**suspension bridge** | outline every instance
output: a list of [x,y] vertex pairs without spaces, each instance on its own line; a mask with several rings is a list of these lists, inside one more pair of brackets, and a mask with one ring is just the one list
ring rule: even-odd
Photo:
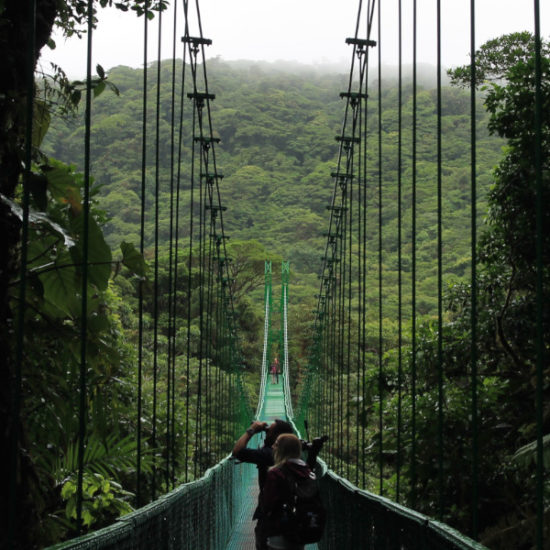
[[[113,548],[174,548],[193,549],[204,548],[255,549],[253,513],[258,499],[258,485],[255,467],[250,464],[237,464],[228,456],[218,464],[206,472],[202,478],[179,487],[148,505],[119,519],[114,525],[71,541],[55,545],[50,549]],[[485,547],[445,525],[381,497],[361,490],[350,482],[327,470],[326,464],[321,462],[323,473],[320,477],[323,497],[331,513],[321,547],[412,548],[481,549]],[[265,303],[265,324],[259,399],[254,419],[270,422],[278,418],[294,423],[289,381],[288,339],[287,320],[289,264],[283,263],[283,280],[281,293],[282,333],[282,372],[276,383],[271,383],[269,373],[270,324],[272,304],[271,262],[266,262]],[[261,445],[262,434],[256,434],[248,445]],[[308,550],[315,550],[318,545],[307,545]],[[296,431],[300,435],[299,427],[294,424]]]
[[[236,464],[227,453],[253,419],[268,421],[281,417],[294,424],[297,434],[305,436],[306,420],[315,435],[328,434],[329,444],[320,461],[320,485],[329,520],[319,548],[426,549],[485,549],[478,540],[483,481],[480,477],[480,381],[477,352],[479,310],[477,300],[476,87],[471,85],[471,295],[468,299],[470,362],[455,387],[444,371],[442,235],[443,189],[440,55],[437,70],[436,156],[437,278],[436,360],[431,380],[435,394],[417,386],[421,359],[417,320],[417,221],[416,202],[418,123],[417,115],[416,32],[414,28],[411,151],[405,160],[401,95],[399,101],[396,167],[398,260],[396,292],[399,345],[395,362],[395,426],[385,419],[388,378],[385,373],[382,271],[383,161],[381,72],[378,76],[377,139],[369,139],[369,60],[381,41],[380,2],[360,2],[354,36],[345,39],[352,53],[348,87],[340,93],[344,110],[341,132],[334,140],[338,149],[331,202],[307,367],[298,379],[288,350],[293,328],[288,319],[290,265],[282,262],[278,338],[282,372],[277,384],[268,375],[274,344],[272,263],[265,261],[263,343],[256,411],[252,410],[243,373],[238,313],[233,294],[234,280],[225,229],[221,187],[223,179],[216,159],[217,138],[211,107],[216,98],[208,83],[206,51],[212,40],[203,36],[199,11],[196,33],[190,30],[188,1],[183,1],[183,68],[176,97],[176,30],[173,49],[169,185],[170,215],[165,278],[162,272],[159,205],[163,198],[160,165],[161,69],[159,44],[154,106],[151,110],[147,48],[144,52],[140,243],[121,245],[121,260],[114,261],[102,238],[94,208],[91,163],[92,97],[107,85],[103,74],[93,78],[90,54],[84,92],[86,104],[85,161],[81,187],[67,182],[72,172],[50,164],[39,177],[33,145],[41,120],[32,101],[27,101],[21,196],[6,196],[2,203],[20,223],[17,272],[9,286],[14,307],[9,422],[10,471],[6,509],[8,548],[25,539],[25,509],[30,499],[29,482],[35,471],[49,467],[60,477],[56,486],[72,504],[66,518],[76,524],[76,537],[49,547],[53,549],[254,549],[252,513],[257,499],[257,474],[252,464]],[[123,452],[109,437],[101,410],[111,395],[103,376],[118,340],[105,337],[104,303],[113,264],[130,272],[135,280],[136,325],[132,328],[138,363],[125,399],[136,400],[136,414],[122,441],[137,459],[131,468],[135,483],[134,508],[107,527],[81,535],[98,512],[97,495],[104,490],[108,500],[110,471],[101,461],[102,454]],[[76,405],[64,417],[73,432],[55,442],[39,441],[30,445],[64,448],[63,454],[34,468],[28,456],[24,417],[30,390],[51,382],[28,369],[32,334],[43,326],[35,313],[41,303],[50,327],[72,342],[68,353],[44,344],[47,362],[60,353],[70,366],[66,379],[52,390],[51,404],[36,412],[35,425],[44,425],[67,400]],[[532,534],[530,548],[545,549],[543,373],[543,212],[537,209],[535,270],[537,274],[532,405],[536,460],[531,486],[536,490],[526,527]],[[458,480],[445,478],[449,445],[445,413],[446,393],[457,390],[469,394],[469,408],[464,414],[472,436],[467,446],[467,495],[470,530],[465,535],[442,521],[460,493],[452,487]],[[534,1],[534,183],[538,198],[543,196],[541,44],[538,3]],[[430,504],[434,518],[416,511],[422,489],[417,482],[421,444],[437,449],[430,469],[439,492]],[[35,209],[37,180],[46,182],[54,199],[70,207],[72,235],[64,229],[62,214],[50,220]],[[410,298],[403,297],[404,221],[410,224]],[[437,421],[429,435],[418,433],[425,406],[437,411]],[[470,82],[476,82],[474,1],[472,0]],[[145,37],[154,8],[160,31],[163,7],[142,5]],[[378,306],[371,304],[371,264],[378,262]],[[80,15],[87,21],[90,53],[94,25],[93,1]],[[403,207],[405,161],[411,178],[407,218]],[[366,328],[374,311],[379,331],[374,338]],[[183,120],[191,121],[191,138],[184,145]],[[373,226],[379,241],[376,252],[369,249]],[[36,59],[30,56],[27,80],[32,82]],[[179,227],[184,199],[188,227]],[[440,5],[438,0],[438,53],[441,49]],[[403,326],[406,321],[412,326],[405,339]],[[182,169],[185,147],[190,160]],[[260,434],[249,445],[262,445]],[[156,120],[153,136],[149,131],[152,119]],[[375,404],[365,411],[368,396]],[[36,17],[36,3],[27,16]]]

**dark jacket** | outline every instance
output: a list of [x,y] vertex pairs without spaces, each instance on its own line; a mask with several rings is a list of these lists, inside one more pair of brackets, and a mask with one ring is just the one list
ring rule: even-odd
[[258,504],[253,516],[253,519],[258,519],[262,517],[262,495],[269,468],[274,465],[272,446],[264,445],[263,447],[256,449],[244,448],[235,454],[235,458],[241,462],[257,464],[258,472],[259,493]]
[[287,472],[288,471],[295,479],[306,478],[314,476],[311,470],[305,462],[299,459],[289,459],[282,467],[273,468],[268,471],[261,499],[261,504],[263,512],[268,519],[269,525],[268,531],[270,535],[280,534],[279,523],[284,504],[291,502],[293,494],[292,487],[292,483]]
[[[253,515],[253,519],[258,519],[264,516],[262,511],[263,503],[263,493],[269,469],[274,463],[272,446],[267,445],[262,446],[262,447],[255,449],[245,447],[233,456],[240,462],[257,464],[258,472],[259,494],[258,501],[258,505]],[[306,468],[311,469],[315,468],[317,455],[320,449],[308,450],[307,463]],[[298,465],[292,465],[293,468]]]

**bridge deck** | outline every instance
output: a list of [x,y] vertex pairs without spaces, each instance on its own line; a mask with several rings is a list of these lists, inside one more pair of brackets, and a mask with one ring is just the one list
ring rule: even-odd
[[[248,485],[243,491],[243,495],[247,495],[246,501],[243,505],[242,513],[225,550],[255,550],[254,528],[255,524],[252,520],[252,516],[257,503],[258,493],[257,477],[255,476],[250,478]],[[284,402],[283,379],[281,375],[277,384],[271,384],[271,377],[267,380],[265,396],[263,408],[260,415],[260,420],[270,423],[277,418],[286,419]],[[260,445],[262,441],[259,436],[255,436],[248,445]],[[306,550],[317,550],[317,544],[306,545]]]

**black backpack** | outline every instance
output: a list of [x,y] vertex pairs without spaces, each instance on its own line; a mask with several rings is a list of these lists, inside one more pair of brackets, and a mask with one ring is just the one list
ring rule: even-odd
[[322,537],[326,521],[326,512],[321,499],[318,483],[314,473],[310,473],[310,478],[300,478],[296,476],[287,468],[283,466],[282,470],[289,485],[291,496],[290,502],[284,503],[280,521],[281,534],[290,541],[299,544],[307,544],[319,542]]

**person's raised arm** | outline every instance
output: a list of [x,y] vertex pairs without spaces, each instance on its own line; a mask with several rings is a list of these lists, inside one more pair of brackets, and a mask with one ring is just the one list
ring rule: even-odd
[[245,448],[250,440],[255,434],[265,430],[267,427],[267,423],[259,421],[254,421],[251,425],[244,433],[236,442],[232,451],[232,456],[236,456],[241,450]]

